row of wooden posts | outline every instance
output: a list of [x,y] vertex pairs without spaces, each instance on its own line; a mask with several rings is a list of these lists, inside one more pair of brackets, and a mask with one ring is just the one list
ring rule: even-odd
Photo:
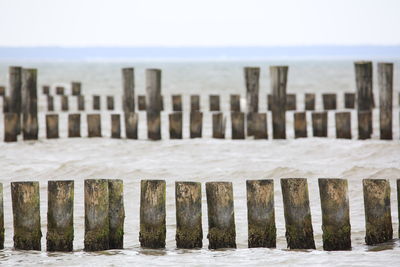
[[[84,184],[85,228],[84,247],[85,251],[94,251],[123,248],[125,209],[124,211],[123,180],[87,179]],[[322,214],[323,246],[324,250],[351,250],[351,230],[349,210],[348,184],[346,179],[318,179]],[[291,249],[315,249],[308,190],[307,179],[301,178],[280,179],[283,199],[287,246]],[[246,180],[247,196],[248,248],[259,247],[276,248],[276,233],[274,199],[274,179]],[[14,248],[24,250],[41,250],[41,239],[39,182],[11,182],[11,189],[14,231]],[[47,244],[47,251],[72,251],[74,235],[73,217],[74,213],[74,181],[48,181]],[[236,235],[233,188],[231,182],[206,182],[206,189],[208,216],[208,231],[209,249],[236,248]],[[201,248],[203,244],[201,182],[175,182],[176,226],[176,247],[181,248]],[[166,182],[162,180],[142,180],[140,200],[140,226],[139,241],[143,248],[164,248],[166,236]],[[388,180],[380,179],[363,179],[363,187],[366,231],[365,240],[367,246],[382,243],[393,239],[390,199],[390,185]],[[3,189],[1,184],[0,243],[0,247],[4,247]],[[400,199],[400,180],[397,180],[398,199]]]

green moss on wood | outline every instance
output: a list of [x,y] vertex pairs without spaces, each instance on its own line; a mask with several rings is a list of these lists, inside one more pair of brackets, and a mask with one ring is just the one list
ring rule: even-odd
[[14,229],[14,239],[13,237],[14,242],[14,246],[16,249],[29,250],[41,250],[41,240],[42,234],[40,230],[32,231],[27,231],[23,229],[19,228],[20,229]]
[[341,250],[350,250],[351,248],[351,229],[350,225],[346,225],[339,228],[340,227],[322,227],[323,233],[323,246],[324,250],[330,251]]
[[271,224],[264,228],[265,227],[254,226],[254,225],[249,227],[248,238],[248,246],[249,248],[260,247],[275,248],[276,246],[276,228],[274,224],[273,225]]
[[166,229],[164,224],[160,226],[148,226],[141,224],[139,236],[139,240],[141,244],[142,247],[147,248],[165,248]]
[[215,227],[210,229],[208,234],[207,237],[209,240],[209,249],[230,248],[236,248],[236,243],[235,238],[236,240],[236,234],[234,229],[219,229]]
[[95,231],[95,230],[90,231],[85,233],[84,248],[85,251],[98,251],[105,250],[109,249],[109,231],[108,226],[106,229],[100,230]]
[[180,248],[184,248],[188,249],[195,248],[202,248],[202,243],[203,233],[201,227],[192,228],[190,229],[186,229],[181,227],[181,229],[177,229],[176,233],[176,237],[177,247]]
[[311,216],[309,215],[304,219],[302,223],[298,223],[298,225],[302,227],[297,227],[294,225],[286,225],[286,234],[287,244],[288,248],[293,249],[315,249],[315,244],[313,236],[313,231],[311,223]]

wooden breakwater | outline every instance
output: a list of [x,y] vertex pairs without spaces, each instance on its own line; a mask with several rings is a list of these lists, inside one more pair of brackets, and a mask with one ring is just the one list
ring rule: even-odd
[[[202,111],[201,95],[190,95],[190,110],[184,111],[184,97],[181,93],[171,95],[170,107],[167,120],[163,121],[162,113],[167,110],[162,92],[162,71],[158,69],[146,69],[146,95],[136,95],[134,68],[122,68],[122,89],[121,110],[116,109],[115,99],[113,95],[102,96],[97,94],[88,97],[82,94],[82,84],[75,81],[71,83],[69,96],[64,86],[53,87],[46,85],[42,85],[42,92],[46,99],[46,114],[38,114],[37,71],[34,69],[26,69],[19,67],[9,67],[9,88],[0,87],[0,95],[3,99],[4,125],[4,142],[16,142],[21,132],[23,140],[37,140],[39,129],[38,120],[45,117],[47,138],[59,138],[59,112],[70,112],[68,121],[69,137],[102,137],[102,117],[111,116],[111,138],[138,139],[139,113],[144,111],[145,115],[148,140],[160,140],[167,137],[161,134],[162,124],[168,124],[170,140],[186,138],[183,133],[184,122],[185,117],[190,118],[189,129],[191,139],[203,137],[203,116],[212,117],[212,132],[205,135],[220,139],[226,139],[228,130],[232,139],[244,139],[248,138],[261,139],[287,139],[288,126],[294,131],[294,138],[317,137],[328,137],[328,124],[332,117],[327,115],[334,113],[335,137],[343,139],[369,139],[373,133],[373,111],[376,106],[373,93],[372,72],[373,62],[354,62],[356,91],[344,93],[341,98],[335,93],[324,93],[320,95],[310,92],[303,95],[304,105],[298,105],[300,94],[287,93],[289,66],[273,66],[269,68],[271,93],[264,98],[267,104],[267,110],[260,110],[260,67],[244,67],[245,95],[233,94],[229,95],[229,110],[224,112],[221,107],[221,96],[214,94],[208,96],[208,108]],[[379,111],[379,139],[393,140],[393,63],[378,63]],[[80,116],[87,116],[88,134],[80,133],[81,121]],[[356,110],[357,131],[352,130],[352,110]],[[316,102],[319,96],[322,104],[322,110],[316,109]],[[70,110],[70,101],[76,101],[76,110]],[[60,101],[60,110],[55,111],[54,101]],[[288,125],[286,118],[293,115],[293,125]],[[308,133],[308,125],[311,125],[312,131]],[[92,105],[85,104],[88,98]],[[103,109],[111,113],[104,115]],[[268,129],[273,133],[268,136]],[[242,106],[242,102],[246,102],[246,106]],[[340,104],[338,99],[343,99]]]
[[[84,181],[84,203],[85,219],[84,251],[94,251],[124,248],[124,224],[125,218],[123,181],[110,179],[89,179]],[[348,184],[346,179],[333,179],[319,178],[318,182],[322,217],[322,241],[324,250],[351,250],[351,220],[349,210]],[[285,178],[280,180],[285,220],[287,248],[292,249],[315,249],[315,241],[311,216],[307,178]],[[246,181],[247,202],[248,248],[258,247],[276,248],[276,234],[274,192],[274,179]],[[40,199],[39,182],[11,182],[12,210],[14,226],[14,248],[21,250],[41,250]],[[48,181],[48,198],[46,251],[72,251],[74,236],[74,181]],[[231,182],[205,182],[208,223],[207,237],[209,241],[209,249],[236,248],[236,231],[246,231],[236,227],[235,220],[233,186]],[[139,240],[142,248],[166,248],[166,182],[162,180],[141,180],[140,189],[140,227]],[[176,225],[176,247],[187,249],[203,247],[202,204],[202,183],[177,181],[175,185]],[[381,179],[364,179],[362,183],[365,215],[365,244],[370,245],[380,244],[393,239],[389,180]],[[0,247],[4,248],[4,210],[3,201],[3,187],[0,183]],[[400,196],[400,178],[397,182],[397,192]]]

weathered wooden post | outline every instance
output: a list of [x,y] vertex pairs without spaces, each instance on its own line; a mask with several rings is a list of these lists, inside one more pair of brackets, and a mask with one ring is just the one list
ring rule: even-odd
[[98,95],[93,95],[93,110],[99,110],[101,109],[100,104],[100,96]]
[[307,179],[301,178],[289,178],[287,179],[281,179],[281,185],[283,198],[286,229],[286,239],[288,248],[293,249],[315,249],[315,244],[313,235],[313,231],[309,201]]
[[47,95],[47,109],[50,113],[50,111],[54,111],[54,97],[50,95]]
[[7,113],[9,112],[10,98],[9,96],[4,96],[3,99],[3,113]]
[[123,193],[123,180],[117,179],[108,179],[109,203],[109,249],[123,249],[124,225],[125,215]]
[[312,118],[313,136],[316,137],[327,137],[327,126],[328,122],[327,113],[326,111],[324,112],[313,112],[312,114]]
[[210,111],[220,111],[220,96],[218,95],[209,95],[209,96]]
[[148,139],[153,140],[161,140],[161,123],[160,112],[158,111],[147,111],[147,133]]
[[[247,107],[246,112],[249,113],[256,113],[260,110],[258,110],[259,100],[259,86],[260,68],[258,67],[245,67],[244,70],[245,78]],[[241,111],[239,110],[230,110],[233,111]]]
[[345,93],[344,96],[344,100],[345,104],[344,105],[346,109],[354,109],[355,105],[355,93]]
[[272,109],[273,131],[273,139],[286,139],[286,120],[285,116],[286,110],[286,86],[287,82],[288,66],[270,66],[270,74],[272,93]]
[[271,94],[267,94],[267,109],[268,111],[272,111],[272,105],[273,101],[272,96]]
[[[124,113],[128,113],[135,112],[135,93],[134,89],[135,85],[134,78],[134,68],[123,68],[122,70],[123,82],[123,97],[122,101],[123,105],[123,109]],[[139,103],[139,111],[140,109],[140,101]],[[143,110],[145,109],[144,107]]]
[[11,182],[12,210],[13,208],[14,244],[14,248],[22,250],[41,250],[41,237],[42,237],[40,221],[40,207],[39,184],[38,182]]
[[209,241],[209,249],[230,248],[236,248],[236,233],[235,226],[234,209],[233,188],[231,182],[207,182],[206,185],[207,207],[208,211],[208,233],[207,237]]
[[5,86],[0,86],[0,96],[3,96],[3,98],[6,94],[6,90]]
[[22,103],[23,125],[23,140],[38,140],[38,133],[39,129],[38,122],[37,91],[37,69],[22,69],[22,84],[21,88],[22,94]]
[[19,125],[20,120],[19,119],[19,115],[16,113],[5,113],[4,116],[4,141],[7,142],[16,142],[17,140]]
[[358,139],[363,140],[372,138],[371,137],[371,127],[372,115],[372,111],[358,111]]
[[224,139],[225,137],[225,131],[226,121],[224,117],[222,112],[217,112],[212,114],[212,120],[213,134],[213,138],[220,139]]
[[81,137],[80,124],[81,126],[81,115],[79,114],[69,114],[68,117],[68,137]]
[[371,245],[383,243],[393,238],[393,233],[391,216],[390,197],[390,185],[388,180],[380,179],[363,179],[364,207],[365,212],[366,232],[365,241],[367,245]]
[[56,89],[56,95],[64,95],[64,87],[60,86],[57,86]]
[[336,138],[349,139],[353,138],[352,137],[351,128],[351,113],[349,112],[339,112],[335,113],[336,135]]
[[275,222],[274,199],[274,183],[272,179],[268,180],[246,180],[247,194],[247,207],[248,229],[248,248],[261,247],[276,248],[276,229]]
[[392,140],[393,138],[392,128],[393,104],[393,63],[378,63],[378,82],[379,86],[380,106],[380,139],[387,140]]
[[111,114],[111,125],[112,123],[111,132],[111,138],[115,138],[117,139],[121,138],[121,127],[120,118],[120,114]]
[[306,93],[305,96],[305,110],[315,110],[315,94],[313,93]]
[[307,125],[306,112],[298,112],[294,113],[294,128],[295,138],[306,138],[307,136]]
[[74,201],[74,181],[48,181],[48,201],[47,224],[47,251],[62,251],[67,252],[73,250],[74,229],[73,225]]
[[201,138],[202,136],[202,127],[203,117],[203,113],[199,111],[191,111],[190,114],[190,138]]
[[291,111],[296,110],[297,107],[296,94],[287,94],[286,97],[286,110]]
[[231,121],[232,139],[245,139],[245,126],[244,113],[242,112],[231,112]]
[[326,94],[322,94],[323,100],[323,106],[324,110],[336,110],[337,107],[336,94],[332,93],[328,93]]
[[8,108],[8,112],[18,114],[18,120],[17,124],[18,126],[17,130],[17,134],[19,134],[21,130],[21,120],[20,116],[22,111],[22,68],[20,67],[12,66],[10,67],[9,68],[9,95],[7,103]]
[[71,82],[72,94],[73,96],[77,96],[81,95],[81,83],[79,82]]
[[42,93],[45,95],[50,95],[50,86],[46,85],[43,85],[42,88]]
[[85,109],[85,96],[83,95],[79,95],[77,98],[77,102],[78,110],[80,111],[84,111]]
[[4,249],[4,241],[5,237],[4,235],[5,231],[4,224],[4,212],[3,197],[4,193],[3,192],[3,185],[4,184],[0,183],[0,249]]
[[200,111],[200,96],[198,95],[191,95],[190,98],[191,111]]
[[172,110],[175,111],[182,111],[182,95],[172,95]]
[[182,139],[182,128],[183,123],[182,122],[182,112],[174,112],[170,114],[169,115],[169,131],[170,139]]
[[102,137],[101,130],[101,118],[100,114],[87,114],[88,135],[88,137]]
[[[372,67],[372,62],[367,62],[363,61],[361,62],[355,62],[356,88],[357,86],[357,102],[358,118],[358,122],[359,134],[364,132],[362,128],[368,128],[367,136],[362,136],[362,138],[359,136],[359,139],[366,139],[370,138],[371,133],[372,135],[372,113],[369,113],[370,117],[363,112],[368,112],[372,110],[373,106],[373,85],[372,78],[373,74]],[[368,125],[363,125],[366,123]]]
[[175,239],[177,248],[182,248],[189,249],[202,247],[202,240],[203,236],[202,225],[202,204],[201,183],[195,182],[175,182],[176,217],[177,226]]
[[351,230],[349,214],[349,208],[348,187],[347,180],[343,179],[318,179],[320,196],[321,201],[322,219],[323,241],[323,246],[324,250],[332,251],[337,250],[351,250]]
[[110,110],[114,110],[114,97],[112,96],[107,96],[107,109]]
[[62,95],[61,98],[61,110],[64,111],[68,111],[69,109],[68,95]]
[[124,114],[125,120],[125,134],[127,139],[138,139],[138,114],[136,113],[131,112],[127,112]]
[[253,113],[252,117],[253,123],[254,135],[254,139],[268,139],[267,117],[267,114],[265,113]]
[[108,180],[104,179],[87,179],[84,183],[85,214],[85,226],[84,249],[86,251],[100,251],[109,249],[110,228],[109,207],[109,191]]
[[241,111],[240,102],[240,95],[232,94],[230,96],[230,110],[233,112],[239,112]]
[[47,114],[46,117],[46,137],[49,139],[59,138],[59,115],[57,114]]
[[141,111],[146,110],[146,96],[142,95],[139,95],[138,98],[138,110]]
[[141,183],[140,215],[140,227],[139,240],[141,244],[141,247],[150,248],[165,248],[166,230],[166,211],[165,207],[166,203],[166,184],[164,180],[142,180]]
[[160,112],[162,109],[161,104],[161,70],[157,69],[146,69],[146,90],[147,98],[146,96],[147,104],[146,102],[147,120],[147,125],[148,139],[153,140],[161,140],[161,125]]

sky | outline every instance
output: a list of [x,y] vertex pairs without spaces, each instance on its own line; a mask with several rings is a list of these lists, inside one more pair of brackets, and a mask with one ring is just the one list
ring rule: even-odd
[[399,27],[400,23],[400,0],[219,0],[82,0],[0,0],[0,46],[51,46],[74,47],[97,46],[124,46],[128,47],[147,46],[275,46],[341,45],[400,45]]

